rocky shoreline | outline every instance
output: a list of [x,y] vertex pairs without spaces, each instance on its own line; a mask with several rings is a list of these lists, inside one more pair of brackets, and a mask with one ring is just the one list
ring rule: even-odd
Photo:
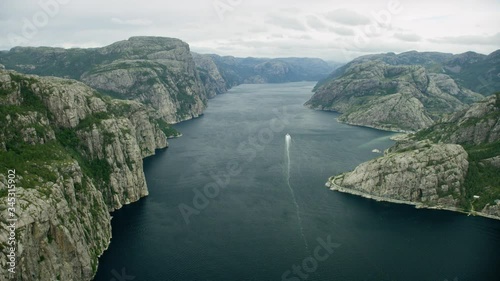
[[395,199],[384,197],[374,195],[354,190],[347,188],[334,184],[332,180],[330,180],[324,185],[333,191],[337,191],[343,193],[357,196],[377,201],[378,202],[385,202],[397,204],[401,204],[413,206],[417,209],[422,209],[439,210],[450,211],[468,215],[479,216],[491,219],[500,220],[500,217],[481,212],[467,212],[458,208],[453,207],[441,206],[428,206],[422,203]]

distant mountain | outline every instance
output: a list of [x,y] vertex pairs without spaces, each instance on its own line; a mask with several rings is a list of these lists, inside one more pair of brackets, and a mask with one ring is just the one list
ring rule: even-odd
[[[446,115],[463,108],[469,103],[480,100],[482,96],[459,85],[449,75],[433,73],[420,65],[396,65],[388,64],[374,56],[360,58],[335,71],[331,78],[325,81],[315,89],[315,95],[305,104],[310,108],[336,111],[342,113],[340,120],[346,123],[396,131],[415,131],[428,127]],[[419,62],[426,64],[431,61],[425,55]]]
[[6,67],[23,73],[76,79],[84,82],[88,85],[114,97],[139,101],[154,109],[166,122],[173,123],[199,116],[206,106],[206,96],[188,45],[180,40],[171,38],[155,37],[133,37],[128,40],[117,42],[105,47],[88,49],[69,49],[42,47],[35,48],[29,47],[15,47],[8,52],[0,53],[0,63]]
[[485,95],[490,95],[500,88],[500,50],[498,50],[487,56],[472,52],[468,52],[463,54],[454,56],[451,60],[447,61],[444,65],[445,72],[455,79],[460,84],[472,90]]
[[313,58],[285,58],[275,59],[223,57],[216,55],[202,55],[190,52],[189,45],[177,39],[158,37],[133,37],[129,39],[114,43],[106,47],[85,49],[68,49],[45,47],[16,47],[6,52],[0,52],[0,61],[6,68],[29,74],[77,79],[106,94],[116,98],[137,100],[154,109],[160,117],[169,123],[175,123],[201,115],[206,106],[206,99],[226,92],[229,88],[245,83],[276,83],[300,81],[317,81],[324,78],[335,69],[336,64]]
[[496,89],[500,89],[500,68],[499,51],[494,52],[488,56],[472,52],[456,55],[445,53],[411,51],[397,55],[393,53],[369,55],[360,57],[333,71],[327,78],[320,81],[314,88],[315,95],[305,104],[314,109],[337,111],[344,114],[338,119],[347,123],[397,131],[414,131],[424,128],[433,124],[441,118],[457,110],[463,109],[467,104],[480,100],[482,96],[491,95]]
[[381,157],[361,164],[351,172],[331,177],[327,184],[332,190],[336,190],[378,200],[417,205],[422,207],[455,210],[500,219],[500,139],[500,92],[483,100],[418,133],[402,138]]
[[[260,58],[240,58],[229,56],[207,55],[193,54],[196,63],[203,81],[213,82],[217,85],[212,91],[218,94],[222,92],[226,89],[242,84],[278,83],[304,81],[318,81],[328,76],[339,64],[329,63],[320,59],[314,58],[278,58],[274,59]],[[224,80],[225,88],[220,84]],[[211,89],[211,86],[206,87]],[[213,97],[213,94],[208,95]]]
[[412,51],[399,54],[390,53],[370,55],[360,57],[337,69],[326,78],[318,83],[317,89],[323,84],[344,74],[345,71],[354,64],[363,63],[369,61],[380,61],[390,65],[419,65],[425,67],[429,73],[439,73],[446,74],[453,78],[458,85],[472,90],[486,96],[491,95],[500,87],[500,50],[498,50],[487,56],[473,52],[471,52],[455,55],[449,53],[429,52],[422,52]]

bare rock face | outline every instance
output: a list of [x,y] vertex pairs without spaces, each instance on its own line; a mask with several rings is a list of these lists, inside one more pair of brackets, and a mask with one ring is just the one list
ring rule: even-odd
[[429,73],[423,66],[413,65],[389,65],[381,61],[374,61],[368,60],[349,64],[340,76],[328,80],[315,89],[315,95],[305,104],[310,108],[335,111],[342,113],[339,120],[350,124],[367,126],[392,131],[416,131],[430,126],[448,114],[466,107],[466,103],[480,100],[482,96],[459,86],[448,75]]
[[220,94],[227,92],[228,88],[225,81],[220,72],[212,57],[208,55],[201,55],[196,53],[192,53],[193,57],[202,81],[204,85],[206,93],[208,98],[212,98]]
[[80,79],[88,85],[96,89],[104,91],[123,99],[134,99],[152,107],[160,117],[169,123],[175,123],[197,117],[201,115],[206,106],[206,97],[205,90],[197,72],[193,58],[190,52],[189,45],[177,39],[153,37],[133,37],[128,40],[115,43],[99,50],[101,54],[111,56],[119,56],[119,58],[111,63],[98,65],[83,74]]
[[[122,101],[104,97],[81,82],[57,78],[22,75],[11,71],[0,70],[0,102],[2,106],[0,118],[0,165],[16,171],[17,245],[17,270],[13,277],[16,280],[91,280],[97,269],[98,258],[108,246],[111,235],[109,212],[136,201],[148,194],[143,168],[143,158],[154,154],[156,149],[165,148],[168,144],[154,112],[146,106],[136,101]],[[7,212],[7,170],[3,169],[0,174],[0,211]],[[0,223],[0,251],[7,255],[8,225],[4,218]],[[0,280],[7,280],[8,275],[2,273]],[[4,258],[0,263],[3,268],[7,268]]]
[[358,166],[354,171],[330,178],[327,184],[331,189],[386,201],[406,202],[413,204],[423,204],[427,206],[442,206],[448,208],[453,208],[457,207],[458,198],[463,195],[462,185],[465,179],[468,167],[467,153],[460,145],[446,144],[433,144],[424,141],[415,144],[414,148],[406,152],[393,152]]
[[137,201],[148,194],[142,163],[143,155],[152,155],[154,150],[148,152],[149,144],[143,141],[143,144],[148,144],[143,150],[139,144],[136,129],[130,120],[126,118],[120,118],[118,119],[107,119],[86,129],[81,130],[77,132],[78,138],[82,140],[82,145],[87,148],[89,158],[96,160],[103,161],[108,164],[109,176],[104,182],[104,188],[102,191],[105,201],[111,210],[119,209],[125,204]]
[[413,204],[418,206],[456,210],[493,218],[500,219],[500,190],[498,170],[500,166],[499,144],[500,104],[500,94],[496,94],[472,105],[437,124],[416,133],[399,137],[394,145],[386,151],[384,156],[359,165],[354,171],[329,178],[327,185],[332,189],[382,201]]
[[[9,279],[9,275],[5,272],[1,275],[0,280],[92,280],[97,268],[98,258],[107,247],[111,238],[110,214],[101,194],[89,178],[84,175],[80,166],[76,161],[69,158],[60,163],[50,165],[56,180],[41,183],[34,188],[17,187],[16,204],[18,220],[16,224],[17,252],[17,260],[16,273]],[[10,223],[4,221],[0,222],[0,242],[6,255]],[[30,176],[29,171],[16,170],[17,181]],[[6,174],[0,174],[0,189],[4,191],[7,187]],[[0,207],[3,213],[7,213],[5,200],[1,200]],[[7,268],[6,259],[1,259],[0,264],[5,270]]]
[[500,141],[500,95],[494,95],[472,105],[468,108],[454,114],[443,123],[430,128],[429,137],[442,142],[476,145],[488,143],[492,143]]
[[[156,37],[133,37],[127,40],[121,41],[102,48],[84,49],[68,49],[44,47],[35,48],[31,47],[17,47],[8,52],[0,53],[0,61],[6,64],[8,68],[25,73],[76,79],[104,93],[120,99],[140,101],[155,111],[155,117],[161,118],[168,123],[174,123],[200,116],[206,106],[206,93],[198,73],[188,45],[180,40],[172,38]],[[72,96],[64,94],[65,88],[58,89],[63,93],[58,98],[67,99],[78,108],[84,105],[84,101],[72,100]],[[72,116],[72,124],[82,116]],[[88,109],[82,108],[78,113],[82,114]],[[67,114],[76,114],[77,112],[68,111]]]
[[82,83],[70,80],[59,78],[52,77],[39,80],[39,82],[30,85],[31,90],[36,93],[41,97],[44,104],[49,110],[54,118],[57,125],[68,128],[73,128],[77,126],[81,120],[85,119],[90,115],[96,113],[106,112],[107,108],[105,102],[101,99],[95,96],[95,91]]

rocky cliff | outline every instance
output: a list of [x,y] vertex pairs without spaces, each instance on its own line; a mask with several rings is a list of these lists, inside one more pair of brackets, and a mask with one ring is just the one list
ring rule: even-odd
[[220,94],[226,93],[229,88],[233,86],[233,85],[228,84],[221,74],[218,67],[210,55],[204,55],[193,53],[193,57],[199,73],[201,79],[204,85],[206,93],[208,98],[212,98]]
[[436,142],[455,143],[467,145],[477,145],[493,143],[500,141],[500,99],[498,95],[492,96],[474,104],[467,108],[457,112],[441,122],[425,130],[420,131],[415,137],[419,139],[428,138]]
[[359,125],[394,131],[416,131],[430,126],[447,115],[464,108],[467,103],[480,100],[482,96],[458,85],[453,79],[446,75],[431,73],[423,66],[411,65],[391,65],[378,60],[362,60],[345,67],[342,75],[321,84],[315,91],[313,97],[306,103],[308,107],[321,110],[330,110],[342,113],[339,120],[350,124]]
[[100,91],[116,98],[139,101],[154,109],[157,115],[169,123],[174,123],[193,118],[201,115],[206,105],[206,94],[199,76],[188,45],[178,39],[157,37],[133,37],[128,40],[118,42],[102,48],[88,49],[68,49],[41,47],[37,48],[27,47],[17,47],[7,52],[0,54],[0,63],[5,64],[7,68],[30,74],[47,75],[77,79]]
[[359,165],[354,171],[332,177],[328,181],[326,185],[332,189],[384,201],[413,204],[418,206],[462,211],[500,219],[500,176],[498,172],[500,165],[500,93],[478,102],[431,127],[400,139],[396,144],[385,152],[384,156]]
[[409,151],[399,150],[388,153],[384,156],[359,165],[354,171],[331,178],[327,184],[332,190],[338,190],[384,201],[407,202],[429,206],[438,206],[452,208],[458,208],[458,199],[464,194],[462,188],[467,172],[468,164],[466,151],[459,145],[447,144],[433,144],[424,141],[415,143]]
[[[166,137],[162,129],[162,123],[151,109],[135,101],[121,101],[102,96],[94,90],[77,81],[51,77],[42,77],[22,75],[12,71],[0,70],[0,211],[7,213],[8,185],[8,170],[16,170],[15,216],[18,220],[15,229],[17,264],[13,279],[18,280],[91,280],[97,269],[98,258],[108,246],[111,236],[109,212],[148,194],[142,163],[143,158],[154,154],[156,149],[167,147]],[[1,250],[6,256],[9,252],[8,239],[10,233],[6,216],[2,216],[0,242]],[[0,263],[4,270],[7,266],[4,258]],[[0,280],[7,280],[8,274],[1,274]]]

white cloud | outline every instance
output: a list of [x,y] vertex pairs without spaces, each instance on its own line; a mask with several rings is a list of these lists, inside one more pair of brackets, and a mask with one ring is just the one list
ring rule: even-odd
[[142,19],[131,19],[125,20],[118,18],[113,17],[112,19],[111,17],[111,22],[117,24],[123,25],[138,26],[148,26],[153,24],[154,23],[150,20]]
[[338,9],[330,12],[326,14],[326,18],[332,21],[342,24],[354,26],[359,25],[365,25],[370,23],[370,19],[369,18],[354,11],[346,9]]
[[351,29],[346,27],[336,26],[331,26],[333,27],[329,27],[329,31],[333,32],[340,35],[350,36],[355,35],[355,32]]
[[323,21],[322,21],[317,17],[313,15],[308,15],[306,18],[307,24],[310,28],[322,31],[325,30],[329,29],[328,28]]
[[438,43],[446,43],[462,45],[489,45],[493,46],[500,47],[500,33],[495,33],[497,34],[489,36],[473,35],[468,35],[449,37],[445,37],[433,38],[428,41]]
[[295,18],[283,16],[272,16],[271,18],[267,20],[267,23],[286,29],[304,31],[306,30],[305,25],[300,21]]
[[411,42],[418,42],[422,40],[422,37],[417,34],[411,33],[396,33],[395,32],[394,37],[402,41]]

